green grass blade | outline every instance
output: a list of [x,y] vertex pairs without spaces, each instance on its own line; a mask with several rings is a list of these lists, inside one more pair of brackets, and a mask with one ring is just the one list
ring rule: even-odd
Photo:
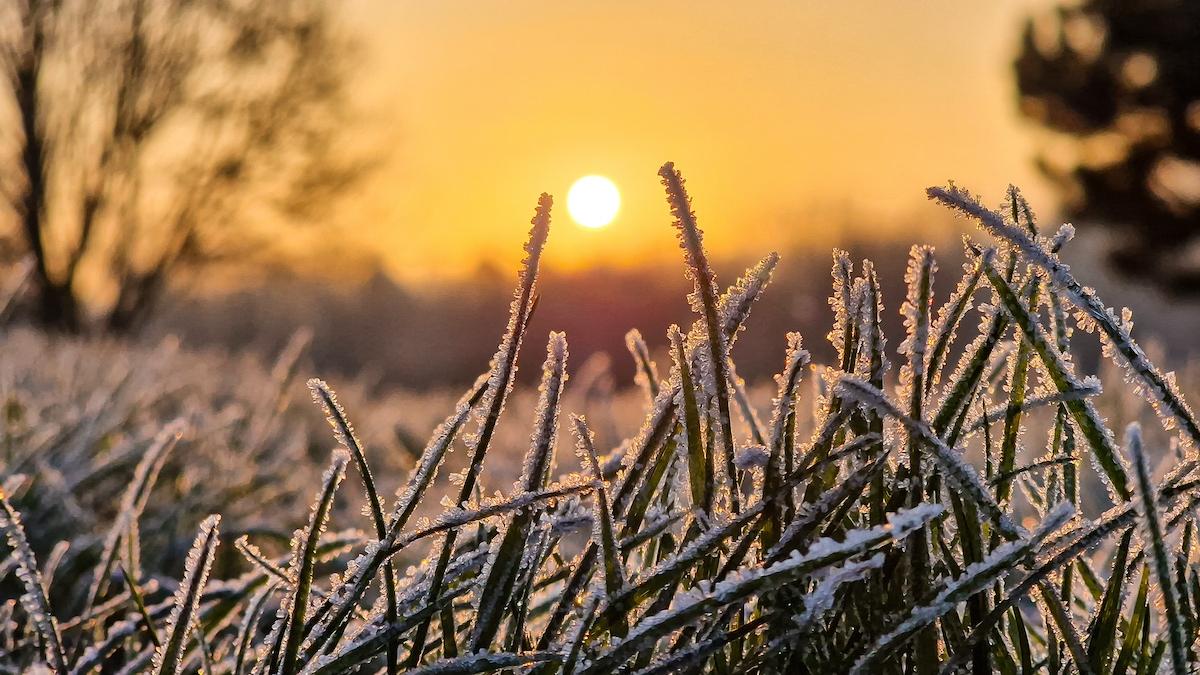
[[[334,392],[324,381],[313,377],[307,383],[315,402],[321,407],[339,443],[350,455],[358,469],[363,484],[377,539],[381,541],[386,537],[387,525],[381,501],[363,447]],[[388,623],[396,622],[396,599],[395,574],[390,562],[385,564],[383,572],[383,582],[386,604],[385,611]],[[389,649],[387,661],[387,672],[392,675],[398,672],[396,651],[399,646],[394,642]]]
[[136,581],[131,577],[122,564],[116,563],[121,574],[136,609],[143,620],[147,635],[156,648],[161,647],[162,644],[154,625],[153,619],[148,612],[144,599]]
[[729,496],[730,506],[735,512],[740,510],[740,499],[736,486],[740,484],[738,471],[734,463],[735,451],[729,407],[728,338],[722,329],[724,322],[718,311],[718,300],[715,289],[715,276],[710,268],[702,242],[703,235],[697,224],[690,199],[685,189],[682,176],[669,161],[661,167],[659,173],[667,193],[667,197],[688,265],[689,273],[695,285],[693,309],[702,316],[708,342],[707,366],[711,372],[704,374],[704,387],[711,387],[710,394],[717,404],[716,437],[720,444],[724,468],[730,485]]
[[312,507],[307,527],[301,536],[297,536],[293,546],[292,563],[289,569],[289,576],[294,587],[287,604],[290,616],[287,621],[286,636],[283,644],[280,670],[285,675],[290,675],[297,670],[306,617],[311,593],[318,545],[333,505],[333,500],[350,458],[348,452],[338,451],[324,477],[322,489]]
[[710,513],[713,505],[713,489],[714,479],[711,469],[712,465],[706,455],[695,388],[683,343],[683,337],[677,326],[672,325],[668,331],[674,365],[679,378],[683,401],[683,425],[681,430],[686,442],[689,483],[692,504],[706,513]]
[[1131,456],[1135,471],[1143,521],[1152,554],[1153,570],[1158,583],[1162,606],[1168,628],[1168,637],[1172,667],[1175,673],[1185,673],[1188,669],[1188,647],[1193,640],[1187,637],[1184,620],[1179,609],[1179,603],[1172,577],[1169,553],[1158,511],[1158,501],[1155,487],[1151,479],[1149,465],[1143,449],[1140,427],[1135,423],[1131,423],[1126,432],[1126,445]]
[[[490,647],[496,636],[513,595],[524,552],[528,544],[530,528],[537,514],[531,508],[518,512],[504,530],[500,544],[486,566],[471,634],[469,651],[476,652]],[[540,385],[533,435],[523,463],[522,487],[525,492],[532,493],[545,487],[554,458],[554,442],[557,435],[561,395],[566,379],[567,345],[564,334],[551,332]]]
[[[1009,285],[990,264],[985,261],[985,272],[1010,316],[1018,326],[1039,357],[1055,387],[1062,393],[1074,391],[1084,387],[1075,376],[1068,363],[1049,340],[1041,324],[1033,318]],[[1072,399],[1064,402],[1091,448],[1094,456],[1115,496],[1114,502],[1129,499],[1131,495],[1127,473],[1111,435],[1093,405],[1086,399]]]
[[929,188],[926,193],[933,199],[973,218],[988,232],[1013,244],[1023,252],[1029,261],[1044,269],[1055,286],[1062,289],[1070,300],[1086,313],[1095,326],[1106,338],[1110,346],[1123,357],[1122,361],[1134,377],[1142,381],[1147,389],[1146,396],[1157,410],[1161,404],[1163,412],[1159,417],[1169,431],[1178,423],[1190,444],[1200,446],[1200,426],[1191,409],[1183,399],[1172,376],[1163,374],[1149,361],[1140,345],[1133,340],[1126,321],[1119,321],[1110,309],[1105,307],[1092,290],[1079,284],[1054,252],[1047,250],[1034,238],[1005,222],[999,215],[984,207],[966,191],[952,185],[947,188]]
[[201,525],[198,534],[189,552],[184,576],[175,595],[174,607],[167,625],[167,638],[153,654],[153,671],[155,675],[175,674],[180,666],[188,636],[193,627],[205,584],[215,557],[216,549],[219,542],[217,526],[220,520],[219,516],[211,515]]
[[1089,632],[1087,647],[1087,661],[1094,672],[1106,672],[1115,655],[1117,626],[1124,599],[1124,591],[1129,551],[1133,533],[1132,528],[1124,534],[1115,552],[1113,565],[1100,603],[1096,610],[1095,617]]

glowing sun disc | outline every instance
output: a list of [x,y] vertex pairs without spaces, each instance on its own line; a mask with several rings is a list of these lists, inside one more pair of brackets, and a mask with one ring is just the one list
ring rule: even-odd
[[567,196],[567,210],[574,221],[587,228],[600,228],[612,222],[620,207],[620,194],[615,184],[606,177],[595,175],[580,177],[571,187]]

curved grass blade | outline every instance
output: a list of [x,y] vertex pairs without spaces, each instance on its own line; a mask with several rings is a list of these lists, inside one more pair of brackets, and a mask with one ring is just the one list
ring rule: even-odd
[[180,667],[187,639],[193,627],[205,584],[213,563],[219,540],[217,527],[221,516],[212,515],[204,520],[188,555],[184,575],[174,599],[174,606],[167,624],[167,637],[161,646],[153,652],[153,675],[174,674]]
[[290,675],[297,670],[301,645],[311,592],[318,544],[332,508],[336,491],[344,476],[346,466],[350,459],[348,452],[338,451],[324,476],[322,489],[313,505],[307,527],[302,537],[297,537],[293,547],[292,563],[288,572],[295,589],[288,599],[289,617],[281,653],[280,670],[285,675]]
[[[321,379],[311,378],[307,383],[314,400],[322,409],[339,443],[350,455],[357,467],[364,487],[377,539],[381,541],[386,537],[387,527],[382,505],[363,447],[337,398],[335,392]],[[390,562],[384,564],[382,577],[386,603],[385,612],[388,623],[396,623],[396,598],[395,573]],[[387,672],[392,675],[398,672],[397,653],[398,643],[394,642],[389,645],[387,657]]]
[[0,489],[0,528],[4,533],[15,560],[17,574],[25,591],[20,600],[33,622],[49,663],[59,674],[68,672],[66,657],[57,621],[51,610],[44,585],[36,559],[26,537],[19,513],[13,507],[3,489]]
[[[185,426],[184,420],[178,419],[170,423],[158,434],[137,465],[130,483],[122,497],[120,510],[105,538],[99,562],[96,567],[81,616],[88,618],[96,602],[105,592],[122,537],[130,536],[136,522],[145,508],[158,476],[169,454],[181,437]],[[134,566],[134,561],[130,560],[130,570],[136,574],[140,573]]]

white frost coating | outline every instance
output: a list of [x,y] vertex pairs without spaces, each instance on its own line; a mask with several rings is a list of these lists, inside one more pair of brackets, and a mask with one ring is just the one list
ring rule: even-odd
[[945,188],[931,188],[927,190],[930,197],[976,220],[985,230],[1019,248],[1029,260],[1046,271],[1054,285],[1061,290],[1082,310],[1088,320],[1081,325],[1085,328],[1094,327],[1103,333],[1116,351],[1124,358],[1119,361],[1129,369],[1132,376],[1142,381],[1144,389],[1141,393],[1148,399],[1166,429],[1171,432],[1176,422],[1183,427],[1184,440],[1194,446],[1200,443],[1200,425],[1173,381],[1163,376],[1149,360],[1142,349],[1133,339],[1128,329],[1115,315],[1112,309],[1104,306],[1093,290],[1080,285],[1071,273],[1070,268],[1040,242],[1005,221],[999,215],[983,206],[968,192],[952,184]]
[[[625,639],[614,642],[610,651],[594,664],[593,671],[602,673],[603,660],[620,658],[635,649],[645,641],[676,628],[699,614],[736,601],[750,593],[769,587],[780,577],[784,579],[811,573],[868,550],[875,545],[894,538],[891,524],[879,527],[849,532],[844,542],[836,542],[830,539],[818,539],[804,555],[796,553],[778,562],[762,568],[744,568],[715,584],[701,582],[692,590],[676,595],[671,608],[641,619]],[[933,509],[914,510],[912,520],[935,515]],[[910,522],[910,516],[906,514],[897,516],[901,522]],[[933,505],[939,513],[941,508]]]
[[17,565],[17,574],[25,590],[20,600],[36,627],[40,638],[44,641],[47,660],[60,673],[67,673],[67,665],[57,621],[50,609],[44,584],[33,552],[28,543],[19,514],[12,506],[4,492],[0,491],[0,530],[3,530]]
[[826,337],[837,351],[837,360],[840,364],[846,358],[845,341],[852,323],[859,314],[860,290],[852,283],[853,265],[847,252],[836,248],[833,250],[832,287],[832,296],[827,300],[834,314],[833,327]]
[[779,254],[771,252],[752,267],[747,270],[727,292],[720,297],[717,306],[722,332],[726,339],[726,348],[731,348],[749,315],[752,306],[769,282],[773,271],[779,260]]
[[567,347],[565,333],[551,331],[547,346],[547,356],[543,366],[543,375],[538,389],[539,395],[535,410],[535,427],[522,466],[522,482],[514,485],[515,489],[529,492],[540,488],[548,478],[554,458],[554,442],[558,429],[561,392],[568,378],[566,371]]
[[881,324],[884,308],[876,271],[871,260],[864,260],[862,264],[863,273],[862,294],[860,304],[860,323],[862,348],[858,351],[860,364],[855,371],[865,373],[869,380],[875,382],[883,382],[886,373],[890,368],[890,363],[886,355],[887,340],[883,332]]
[[885,560],[883,553],[877,553],[870,558],[860,561],[851,561],[839,567],[830,569],[823,575],[815,588],[804,596],[804,609],[795,618],[798,630],[806,631],[832,607],[836,598],[836,592],[841,585],[862,579],[872,570],[881,568]]
[[616,474],[623,466],[624,461],[630,449],[630,441],[627,439],[622,441],[618,447],[613,450],[610,454],[600,458],[600,466],[602,474],[608,476]]
[[659,381],[657,370],[654,362],[651,358],[648,347],[639,330],[635,328],[627,332],[625,336],[626,347],[635,360],[635,368],[634,381],[636,385],[646,390],[649,397],[653,400],[655,389]]
[[798,386],[803,367],[810,362],[810,353],[802,347],[802,338],[799,333],[789,332],[786,337],[787,341],[784,370],[775,376],[778,391],[772,402],[772,414],[768,442],[769,458],[768,471],[775,475],[783,469],[782,459],[792,448],[785,448],[788,417],[793,416]]
[[740,470],[746,471],[756,467],[766,467],[769,459],[769,452],[766,447],[759,445],[750,445],[739,449],[735,455],[734,462],[736,467]]
[[166,633],[169,637],[153,654],[154,673],[175,672],[182,658],[188,635],[194,626],[202,592],[213,562],[218,542],[217,528],[221,516],[213,514],[204,520],[186,559],[184,576],[174,597],[174,607],[168,620]]
[[946,583],[932,601],[927,605],[911,609],[907,618],[878,640],[875,644],[849,671],[853,674],[876,672],[873,667],[893,649],[904,642],[912,635],[992,583],[1033,551],[1052,532],[1067,522],[1074,515],[1074,507],[1070,503],[1064,502],[1057,505],[1042,522],[1032,536],[1004,543],[998,546],[983,560],[967,566],[957,578]]
[[861,379],[844,374],[838,382],[837,391],[845,398],[866,406],[900,421],[907,429],[920,435],[935,451],[934,456],[942,467],[948,479],[964,492],[995,521],[1001,532],[1009,539],[1016,539],[1023,536],[1023,532],[997,503],[973,466],[956,450],[952,449],[922,421],[912,419],[906,415],[879,390]]
[[488,672],[535,663],[559,660],[558,654],[543,652],[528,652],[519,654],[509,653],[494,653],[481,650],[477,653],[442,659],[436,662],[406,671],[409,675],[434,675]]
[[887,515],[887,521],[892,530],[892,536],[897,539],[902,539],[923,526],[931,520],[939,516],[944,512],[944,508],[939,504],[926,502],[907,510],[898,511]]
[[901,382],[907,387],[911,387],[914,379],[924,377],[926,365],[926,355],[929,344],[929,322],[933,277],[937,270],[932,247],[928,246],[914,245],[911,250],[909,261],[904,278],[907,290],[906,299],[900,309],[906,331],[906,339],[899,345],[898,352],[908,357],[909,364],[901,371]]
[[929,369],[926,380],[926,390],[930,389],[940,381],[941,374],[946,362],[950,345],[954,343],[962,317],[971,309],[974,293],[978,286],[982,273],[982,261],[977,260],[974,265],[964,263],[963,268],[964,272],[947,302],[940,307],[933,328],[932,351],[929,357]]
[[1063,223],[1052,239],[1050,249],[1055,252],[1059,251],[1061,248],[1074,239],[1076,232],[1074,226],[1069,223]]

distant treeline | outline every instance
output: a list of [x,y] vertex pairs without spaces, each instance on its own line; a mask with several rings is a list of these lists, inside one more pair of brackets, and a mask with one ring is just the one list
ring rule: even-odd
[[[319,373],[362,376],[383,386],[421,389],[468,383],[486,368],[509,311],[512,277],[506,274],[482,273],[469,280],[441,283],[423,288],[406,288],[380,272],[361,285],[346,287],[305,279],[278,280],[231,293],[199,296],[179,294],[163,303],[163,310],[149,331],[150,338],[174,332],[190,345],[275,353],[296,330],[306,327],[314,332],[310,356]],[[567,331],[575,365],[602,351],[612,358],[612,373],[619,385],[632,381],[633,367],[626,352],[624,336],[630,328],[638,328],[655,352],[663,350],[667,326],[675,322],[684,327],[694,319],[683,297],[691,287],[680,268],[595,269],[569,273],[547,270],[529,335],[544,337],[550,329]],[[826,362],[834,352],[825,337],[832,315],[828,305],[831,259],[826,251],[785,251],[768,290],[756,306],[734,350],[741,377],[753,382],[778,372],[784,332],[799,331],[816,364]],[[1164,305],[1146,292],[1116,282],[1101,289],[1111,301],[1146,308],[1135,317],[1139,336],[1169,347],[1174,357],[1192,353],[1191,338],[1200,328],[1200,313],[1194,305]],[[846,247],[853,258],[874,260],[884,292],[885,320],[889,334],[903,333],[898,305],[903,295],[904,253],[908,242],[855,242]],[[952,240],[937,245],[942,272],[935,283],[935,294],[944,299],[964,257],[959,242]],[[525,345],[521,381],[536,381],[542,338]],[[753,260],[717,262],[718,283],[731,285]],[[1096,353],[1075,354],[1083,370],[1093,370]],[[1077,268],[1089,260],[1083,240],[1075,244]],[[669,362],[664,350],[658,356],[661,376],[665,376]],[[1088,270],[1093,279],[1101,270]]]

